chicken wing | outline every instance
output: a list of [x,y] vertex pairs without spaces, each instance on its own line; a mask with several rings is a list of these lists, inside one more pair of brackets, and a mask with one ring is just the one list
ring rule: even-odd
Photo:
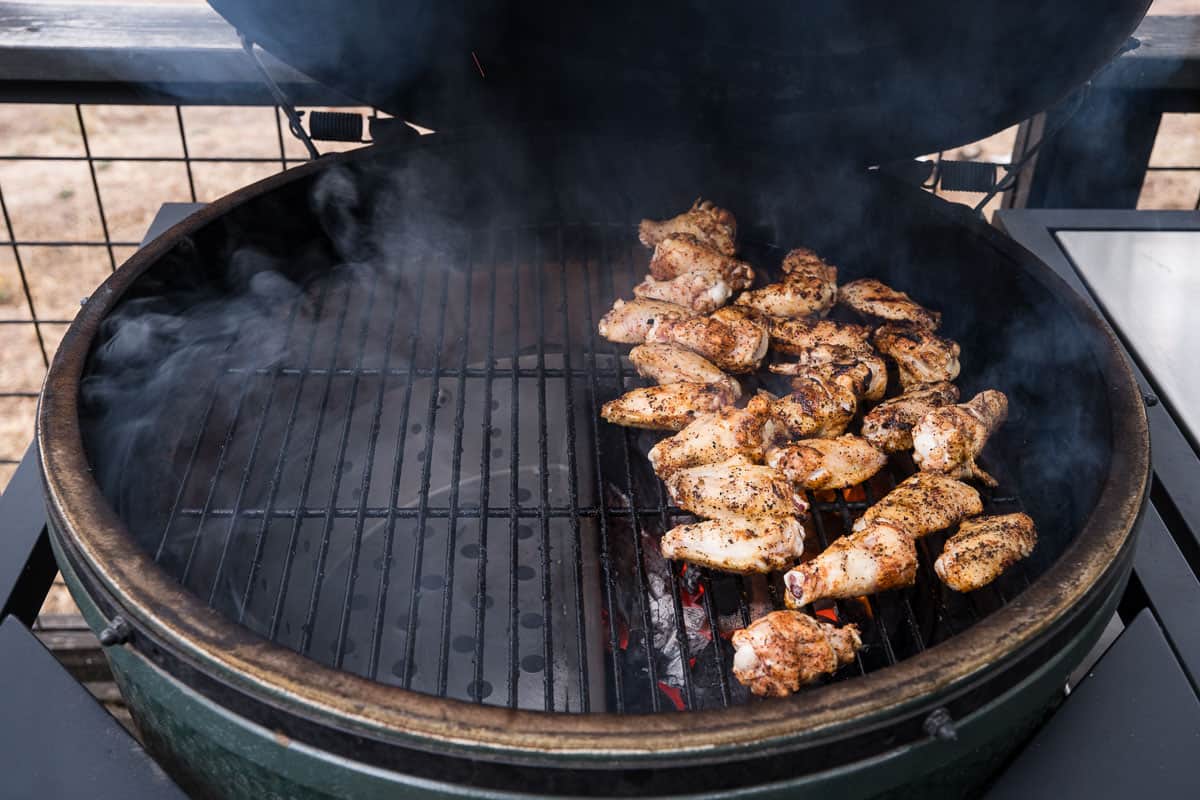
[[604,404],[601,410],[601,416],[610,423],[624,426],[660,430],[679,431],[699,416],[713,413],[730,404],[736,399],[728,387],[718,384],[681,382],[648,387],[636,388],[615,399]]
[[861,432],[863,436],[875,446],[886,453],[892,453],[913,449],[912,428],[929,410],[956,403],[960,397],[957,387],[948,382],[914,384],[898,396],[882,402],[863,417]]
[[681,274],[673,279],[661,281],[649,275],[633,290],[636,297],[672,302],[685,307],[697,313],[708,313],[724,305],[733,294],[733,290],[720,273],[709,270],[699,270]]
[[799,355],[818,346],[829,345],[860,349],[869,345],[870,328],[860,325],[841,323],[829,320],[820,320],[813,322],[795,319],[776,319],[771,322],[770,332],[771,344],[778,352]]
[[689,272],[708,271],[718,274],[736,291],[749,287],[754,282],[754,270],[750,264],[713,249],[695,236],[680,234],[665,238],[656,245],[649,266],[651,277],[661,281],[669,280]]
[[879,472],[887,464],[887,456],[860,437],[847,434],[833,438],[801,440],[770,449],[765,456],[767,465],[778,469],[794,483],[806,489],[815,490],[839,489],[863,483]]
[[855,533],[837,539],[815,558],[792,569],[783,577],[791,607],[800,607],[824,598],[836,599],[860,596],[911,585],[915,582],[917,567],[917,553],[914,539],[901,529],[885,522],[878,522]]
[[995,479],[979,467],[975,461],[989,437],[1007,419],[1008,401],[1004,394],[995,390],[985,390],[966,403],[938,408],[926,413],[913,428],[912,435],[914,446],[913,458],[921,470],[945,474],[958,478],[976,478],[989,486],[997,486]]
[[864,400],[877,401],[883,397],[887,389],[887,371],[886,364],[880,355],[868,345],[856,348],[839,345],[825,345],[816,346],[796,354],[798,358],[797,362],[778,363],[769,365],[770,371],[778,374],[793,375],[802,375],[811,371],[811,367],[834,364],[852,368],[859,363],[868,370],[868,377],[861,393]]
[[862,644],[858,628],[852,624],[838,627],[798,611],[785,610],[772,612],[733,633],[731,640],[734,647],[733,672],[736,679],[756,695],[783,697],[853,661]]
[[724,307],[706,317],[666,320],[656,323],[648,336],[651,341],[677,344],[706,358],[720,368],[731,372],[742,373],[753,371],[765,355],[769,343],[766,325],[753,312],[733,307]]
[[751,464],[743,457],[739,456],[726,461],[680,469],[667,476],[664,482],[672,501],[685,510],[703,518],[718,519],[734,517],[752,518],[765,517],[786,517],[805,514],[808,504],[802,492],[797,491],[780,471],[769,467]]
[[697,199],[689,210],[668,220],[658,221],[646,219],[639,224],[639,239],[644,246],[653,247],[668,236],[679,234],[688,234],[698,238],[712,248],[727,255],[733,255],[736,251],[736,222],[733,214],[709,201]]
[[783,260],[783,280],[758,289],[745,292],[736,300],[737,304],[751,307],[769,316],[776,317],[801,317],[813,315],[825,316],[837,301],[837,269],[825,262],[810,250],[801,248],[791,251]]
[[699,523],[677,526],[666,533],[661,540],[661,551],[664,558],[682,561],[727,572],[741,574],[766,573],[786,568],[795,562],[804,551],[804,527],[795,517],[749,519],[731,518],[708,520]]
[[648,453],[649,460],[657,475],[664,477],[681,468],[721,462],[741,454],[751,461],[760,461],[775,435],[776,425],[771,413],[771,399],[769,395],[761,394],[751,399],[744,409],[730,408],[723,409],[715,414],[699,417],[678,433],[657,443]]
[[1006,515],[985,517],[964,521],[957,532],[946,541],[943,551],[934,564],[935,573],[951,588],[960,592],[974,591],[990,583],[1015,563],[1029,556],[1036,545],[1037,535],[1033,520],[1022,512]]
[[813,370],[792,380],[792,391],[776,400],[772,405],[772,412],[784,432],[792,438],[828,438],[843,433],[857,411],[858,399],[857,382],[853,380],[853,376],[839,375],[823,368]]
[[881,499],[868,508],[854,524],[853,530],[858,531],[878,522],[885,522],[901,529],[916,538],[949,528],[966,518],[982,514],[983,506],[979,494],[973,487],[947,476],[925,472],[918,472],[907,478]]
[[658,324],[669,320],[690,318],[696,315],[687,308],[671,303],[641,298],[630,301],[616,300],[611,310],[602,317],[598,326],[599,335],[610,341],[620,343],[639,343],[644,342]]
[[737,381],[727,375],[703,357],[677,345],[656,343],[646,343],[633,348],[629,353],[629,357],[639,375],[653,380],[661,384],[684,382],[720,384],[730,389],[735,399],[741,395],[741,388]]
[[905,322],[935,330],[940,325],[941,313],[923,307],[903,292],[893,289],[877,279],[868,278],[853,281],[842,286],[839,291],[839,301],[865,316],[896,322]]
[[928,329],[907,325],[888,324],[881,327],[875,332],[874,341],[879,351],[893,359],[897,364],[901,385],[907,387],[922,383],[952,381],[960,374],[959,358],[960,348],[956,342],[938,336]]

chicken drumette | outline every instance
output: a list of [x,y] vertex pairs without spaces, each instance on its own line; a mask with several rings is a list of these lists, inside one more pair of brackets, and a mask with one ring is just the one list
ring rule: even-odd
[[1004,394],[995,390],[985,390],[966,403],[935,409],[926,413],[912,429],[914,449],[913,458],[921,470],[949,475],[958,478],[975,478],[989,486],[997,485],[996,480],[977,465],[976,460],[990,436],[1007,418],[1008,402]]
[[781,281],[758,289],[745,292],[736,300],[737,304],[751,307],[769,316],[786,318],[816,315],[824,316],[835,304],[837,297],[837,269],[825,262],[811,250],[801,248],[792,251],[785,256],[782,267],[784,275]]
[[901,529],[916,538],[949,528],[966,518],[982,514],[983,507],[979,493],[971,486],[949,477],[933,473],[919,472],[910,476],[872,506],[854,523],[853,530],[859,531],[877,522],[885,522]]
[[725,518],[678,526],[667,532],[661,540],[661,551],[664,558],[682,561],[727,572],[742,574],[765,573],[783,569],[794,563],[804,551],[804,527],[795,517],[768,517],[764,518]]
[[734,289],[739,290],[750,286],[754,279],[754,270],[748,263],[713,249],[695,236],[680,234],[665,238],[657,244],[649,265],[649,273],[655,280],[666,281],[691,272],[706,271],[718,274]]
[[877,279],[867,278],[857,280],[843,285],[839,291],[839,301],[862,315],[894,322],[904,322],[934,330],[940,325],[941,313],[923,307],[905,293],[891,288]]
[[731,639],[734,648],[733,671],[735,678],[756,695],[784,697],[823,675],[832,674],[840,667],[853,661],[862,644],[857,627],[851,624],[839,627],[800,612],[788,610],[773,612],[753,622],[746,628],[734,632]]
[[683,234],[695,236],[710,247],[727,255],[733,255],[736,251],[736,222],[733,214],[709,201],[697,199],[689,210],[670,219],[661,221],[643,220],[639,227],[639,238],[642,244],[648,247],[654,247],[661,241],[669,236]]
[[777,468],[796,484],[806,489],[816,490],[839,489],[862,483],[878,473],[887,464],[887,456],[860,437],[847,434],[833,438],[801,440],[770,449],[765,456],[767,465]]
[[837,539],[815,558],[792,569],[784,577],[788,603],[793,607],[800,607],[821,599],[836,599],[867,595],[890,589],[908,586],[914,584],[917,568],[917,554],[914,537],[899,528],[886,522],[878,522],[855,533]]
[[989,584],[1015,563],[1029,556],[1036,545],[1037,535],[1033,520],[1022,512],[1006,515],[985,517],[964,521],[957,532],[946,541],[943,551],[934,564],[935,573],[951,588],[960,592],[973,591]]
[[741,388],[737,381],[728,376],[705,358],[677,345],[656,343],[646,343],[633,348],[628,355],[638,374],[662,384],[685,382],[718,384],[727,387],[737,399],[741,393]]
[[881,327],[875,332],[874,341],[879,351],[893,359],[897,364],[901,385],[906,388],[923,383],[953,381],[960,373],[960,347],[956,342],[938,336],[928,329],[914,326],[889,324]]
[[720,368],[735,373],[749,372],[757,368],[765,354],[769,343],[766,325],[754,312],[736,307],[724,307],[706,317],[664,320],[654,325],[648,337],[652,341],[677,344],[704,357]]
[[699,417],[678,433],[657,443],[648,453],[649,462],[660,477],[666,477],[677,469],[726,461],[736,456],[743,456],[752,461],[759,461],[774,438],[776,427],[771,411],[772,398],[764,393],[752,398],[744,409],[726,408],[714,414]]
[[631,343],[635,344],[644,342],[657,325],[670,320],[685,319],[696,316],[691,310],[673,303],[638,298],[631,301],[616,300],[611,310],[602,317],[598,325],[599,334],[607,340],[618,343]]
[[664,481],[672,501],[683,509],[700,517],[715,519],[732,518],[787,517],[805,514],[808,504],[802,492],[796,489],[781,472],[773,468],[750,463],[745,457],[739,456],[726,461],[680,469],[668,475]]
[[881,403],[866,414],[862,422],[862,435],[875,446],[887,453],[892,453],[913,449],[912,428],[928,411],[956,403],[959,398],[958,388],[948,382],[913,385],[902,394]]
[[604,404],[601,410],[601,416],[610,423],[624,426],[658,430],[679,431],[699,416],[713,413],[734,402],[736,396],[726,385],[682,382],[633,389],[620,397]]

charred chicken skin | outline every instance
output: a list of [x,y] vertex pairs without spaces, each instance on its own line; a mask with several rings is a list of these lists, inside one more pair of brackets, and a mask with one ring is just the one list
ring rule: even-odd
[[901,385],[906,388],[924,383],[950,381],[958,377],[960,370],[960,347],[956,342],[938,336],[930,330],[909,325],[888,324],[879,328],[874,335],[875,344],[879,351],[896,362]]
[[772,412],[784,433],[796,439],[826,438],[842,434],[856,413],[859,393],[858,389],[859,383],[854,377],[825,370],[814,370],[793,379],[791,392],[777,399],[772,405]]
[[770,449],[765,456],[767,465],[777,468],[795,484],[809,490],[841,489],[862,483],[878,473],[887,464],[887,456],[860,437],[848,434],[833,438],[801,440]]
[[917,551],[913,537],[899,528],[886,522],[877,522],[855,533],[837,539],[815,558],[792,569],[784,577],[788,602],[794,609],[821,599],[837,599],[861,596],[912,585],[915,581],[917,566]]
[[724,307],[706,317],[665,320],[656,324],[648,336],[652,341],[677,344],[702,356],[723,370],[736,373],[746,373],[756,369],[766,352],[769,343],[766,325],[753,312],[733,307]]
[[860,325],[841,323],[829,320],[820,320],[813,322],[794,319],[777,319],[772,321],[770,329],[771,345],[779,352],[795,355],[800,355],[815,348],[828,345],[846,347],[857,350],[869,346],[870,328]]
[[697,313],[708,313],[724,305],[732,295],[734,290],[719,272],[708,270],[699,270],[682,274],[670,280],[660,281],[648,275],[634,290],[634,296],[674,303],[685,307]]
[[777,374],[794,375],[802,375],[811,371],[814,366],[840,365],[851,371],[859,364],[866,369],[868,377],[861,391],[862,398],[872,402],[880,400],[886,392],[888,379],[886,364],[877,352],[868,345],[856,348],[839,345],[819,345],[807,350],[796,353],[799,359],[795,362],[778,363],[769,365],[769,370]]
[[709,202],[698,198],[689,210],[670,219],[661,221],[643,220],[639,226],[639,238],[642,244],[652,248],[669,236],[683,234],[694,236],[711,248],[726,255],[733,255],[736,251],[736,221],[732,213]]
[[699,416],[713,413],[734,402],[736,395],[727,387],[721,384],[681,382],[634,389],[615,399],[604,404],[601,410],[601,416],[610,423],[624,426],[657,430],[680,431]]
[[816,315],[823,316],[835,305],[837,297],[837,269],[825,262],[811,250],[801,248],[790,252],[783,260],[783,277],[781,281],[758,289],[745,292],[736,300],[737,304],[751,307],[769,316],[788,318]]
[[935,573],[951,588],[960,592],[974,591],[992,582],[1011,566],[1030,555],[1036,545],[1037,535],[1033,520],[1022,512],[1008,515],[981,517],[963,522],[958,531],[946,541],[943,551],[934,564]]
[[915,538],[920,538],[932,533],[949,528],[967,518],[982,514],[983,508],[979,493],[972,487],[952,478],[934,473],[918,472],[907,478],[881,499],[866,510],[852,528],[856,532],[878,522],[885,522],[903,530]]
[[912,435],[914,446],[913,458],[921,470],[945,474],[957,478],[975,478],[989,486],[997,486],[996,480],[977,465],[976,460],[990,436],[1007,419],[1008,401],[1004,394],[995,390],[985,390],[966,403],[935,409],[926,413],[913,428]]
[[902,394],[879,404],[864,416],[861,430],[863,437],[885,453],[893,453],[913,449],[912,428],[925,414],[933,409],[954,404],[960,399],[958,389],[948,382],[913,385]]
[[941,317],[940,313],[923,307],[905,293],[891,288],[877,279],[867,278],[850,282],[842,286],[839,291],[839,301],[862,315],[888,321],[906,323],[934,330],[940,325]]
[[673,303],[640,298],[630,301],[616,300],[611,310],[602,317],[598,325],[599,335],[612,342],[637,344],[645,341],[657,325],[665,321],[690,318],[696,315],[689,309]]
[[753,622],[746,628],[734,632],[731,639],[734,648],[733,667],[734,677],[755,695],[783,697],[853,661],[862,644],[858,628],[851,624],[840,627],[797,611],[786,610],[773,612]]
[[751,519],[735,518],[716,519],[675,527],[664,535],[660,543],[662,555],[667,559],[685,561],[689,563],[737,574],[766,573],[786,568],[795,562],[804,551],[804,527],[798,520],[792,517]]
[[668,475],[664,481],[672,501],[683,509],[700,517],[712,519],[739,518],[782,517],[801,515],[808,511],[808,504],[802,492],[798,491],[782,473],[774,468],[753,464],[740,456],[726,461],[680,469]]
[[751,265],[732,256],[713,249],[695,236],[680,234],[665,238],[657,244],[649,265],[650,275],[656,280],[667,281],[691,272],[704,271],[720,275],[733,290],[742,290],[754,282],[754,271]]
[[741,388],[737,381],[731,378],[702,356],[673,344],[648,343],[632,348],[629,357],[639,375],[663,384],[684,382],[717,384],[727,387],[736,399],[741,396]]
[[770,395],[760,394],[751,399],[744,409],[726,408],[716,413],[699,417],[678,433],[657,443],[648,453],[649,461],[658,476],[666,477],[677,469],[726,461],[737,456],[743,456],[751,461],[760,461],[774,437],[776,426],[771,411]]

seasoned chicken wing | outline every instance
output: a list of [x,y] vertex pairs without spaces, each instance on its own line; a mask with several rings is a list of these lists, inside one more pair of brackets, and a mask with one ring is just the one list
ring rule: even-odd
[[847,434],[833,438],[809,439],[793,442],[768,450],[766,457],[767,465],[777,468],[796,484],[806,489],[819,490],[844,488],[862,483],[878,473],[887,464],[887,456],[861,437]]
[[769,316],[776,317],[801,317],[813,315],[824,316],[835,304],[837,297],[837,269],[825,262],[810,250],[802,248],[791,251],[785,256],[782,267],[784,274],[782,281],[757,289],[745,292],[736,300],[737,304],[751,307]]
[[713,413],[735,401],[735,396],[729,388],[721,384],[711,384],[682,382],[633,389],[618,398],[605,403],[601,410],[601,416],[610,423],[630,427],[675,431],[681,430],[699,416]]
[[792,391],[777,399],[772,405],[772,412],[784,432],[792,438],[827,438],[843,433],[857,410],[860,383],[852,375],[838,374],[823,368],[813,370],[792,380]]
[[848,347],[852,349],[861,349],[869,346],[870,328],[860,325],[841,323],[829,320],[820,320],[813,322],[795,319],[774,319],[771,324],[770,330],[771,344],[778,352],[799,355],[814,348],[825,345]]
[[888,324],[881,327],[875,332],[874,341],[879,351],[890,357],[896,362],[901,383],[905,388],[922,383],[952,381],[959,375],[960,367],[959,361],[960,347],[956,342],[938,336],[928,329],[907,325]]
[[740,384],[703,357],[675,344],[647,343],[633,348],[629,353],[629,357],[639,375],[653,380],[661,384],[683,382],[720,384],[729,388],[736,400],[741,394]]
[[916,538],[951,527],[966,518],[982,514],[983,508],[979,493],[972,487],[952,478],[934,473],[918,472],[907,478],[881,499],[868,508],[854,524],[853,530],[858,531],[877,522],[885,522],[901,529]]
[[776,425],[771,412],[771,397],[763,393],[752,398],[744,409],[726,408],[714,414],[699,417],[678,433],[657,443],[648,453],[649,460],[657,475],[664,477],[681,468],[721,462],[740,455],[752,461],[760,461],[775,435]]
[[864,438],[886,453],[892,453],[913,449],[912,428],[930,410],[956,403],[960,397],[957,387],[948,382],[914,384],[898,396],[882,402],[863,417],[861,432]]
[[934,564],[935,573],[951,588],[960,592],[974,591],[992,582],[1015,563],[1029,556],[1036,545],[1037,535],[1033,520],[1022,512],[1008,515],[981,517],[963,522],[956,533],[946,541],[943,551]]
[[742,455],[726,461],[680,469],[668,475],[664,482],[672,501],[683,509],[701,517],[713,519],[731,518],[785,517],[805,514],[808,504],[802,492],[796,490],[781,472],[769,467],[751,464]]
[[826,365],[840,365],[851,371],[857,365],[862,365],[868,372],[868,377],[860,395],[868,401],[877,401],[883,397],[887,389],[887,371],[886,364],[878,353],[868,345],[856,348],[839,345],[818,345],[807,350],[796,353],[798,360],[793,363],[778,363],[769,365],[769,370],[777,374],[794,375],[802,375],[810,372],[812,367]]
[[733,294],[733,290],[720,273],[709,270],[699,270],[681,274],[673,279],[661,281],[649,275],[633,289],[635,296],[678,304],[698,313],[708,313],[724,305]]
[[997,485],[996,481],[975,463],[989,436],[1007,419],[1008,401],[1004,394],[995,390],[985,390],[966,403],[935,409],[925,414],[913,428],[914,460],[922,470],[945,474],[958,478],[976,478],[990,486]]
[[733,255],[736,251],[736,222],[733,214],[709,201],[698,199],[688,211],[664,221],[642,220],[639,226],[639,239],[644,246],[653,247],[668,236],[679,234],[688,234],[696,237],[712,248],[727,255]]
[[839,291],[839,301],[865,316],[896,322],[905,322],[935,330],[940,325],[941,313],[923,307],[903,292],[893,289],[877,279],[866,278],[853,281],[842,286]]
[[671,303],[641,298],[630,301],[616,300],[611,310],[602,317],[598,326],[599,335],[610,341],[620,343],[640,343],[646,340],[657,325],[665,321],[693,317],[694,313],[685,307]]
[[660,241],[656,246],[649,265],[651,277],[661,281],[669,280],[689,272],[706,271],[719,274],[734,291],[746,288],[754,282],[754,271],[751,265],[732,256],[713,249],[694,236],[683,234],[668,237]]
[[852,624],[838,627],[798,611],[787,610],[773,612],[753,622],[746,628],[734,632],[731,639],[734,648],[733,671],[735,678],[755,695],[783,697],[853,661],[862,644],[858,628]]
[[788,594],[787,600],[792,607],[800,607],[824,598],[836,599],[860,596],[911,585],[915,582],[917,567],[917,553],[914,538],[899,528],[885,522],[878,522],[855,533],[837,539],[815,558],[799,565],[785,574],[784,581]]
[[755,369],[765,355],[768,345],[767,326],[752,312],[734,307],[724,307],[706,317],[666,320],[655,324],[649,335],[650,340],[677,344],[703,356],[720,368],[734,373],[745,373]]
[[727,572],[742,574],[765,573],[783,569],[794,563],[804,551],[804,527],[795,517],[745,518],[725,518],[678,526],[667,532],[661,540],[661,552],[666,559],[679,560]]

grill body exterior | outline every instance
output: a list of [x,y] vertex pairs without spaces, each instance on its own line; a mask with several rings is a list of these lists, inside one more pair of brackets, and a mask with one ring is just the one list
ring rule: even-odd
[[[540,140],[531,159],[525,143],[430,141],[396,151],[372,149],[322,160],[252,186],[211,205],[138,253],[94,294],[63,342],[43,391],[38,433],[54,546],[65,576],[94,629],[123,616],[134,632],[108,656],[147,740],[184,784],[208,794],[235,796],[382,796],[402,787],[437,794],[674,794],[712,790],[760,796],[841,791],[857,797],[897,791],[957,795],[980,783],[1054,699],[1107,620],[1130,572],[1134,525],[1148,486],[1148,435],[1140,394],[1107,326],[1032,256],[961,209],[875,176],[780,174],[770,154],[739,154],[735,163],[679,144]],[[1031,579],[955,626],[956,605],[931,605],[909,596],[879,597],[878,665],[778,702],[733,703],[724,681],[712,706],[698,677],[682,688],[688,713],[658,713],[663,698],[594,681],[608,658],[617,663],[615,626],[595,628],[603,594],[577,588],[575,635],[593,654],[573,658],[544,635],[545,671],[560,677],[535,683],[548,711],[527,711],[523,675],[510,677],[508,706],[482,693],[478,676],[457,700],[444,636],[433,688],[420,688],[427,671],[408,656],[386,683],[355,667],[342,622],[330,657],[312,654],[321,634],[309,627],[281,646],[273,617],[263,630],[234,622],[215,588],[206,595],[146,546],[137,509],[159,503],[155,475],[174,475],[173,457],[142,440],[119,469],[106,459],[81,391],[113,310],[180,280],[220,283],[214,267],[245,245],[284,247],[296,260],[328,258],[314,240],[332,241],[342,262],[362,257],[350,235],[375,202],[343,201],[331,215],[313,214],[332,187],[346,190],[340,197],[399,198],[387,236],[408,242],[466,219],[513,226],[636,218],[650,210],[685,205],[699,188],[738,211],[743,240],[811,245],[835,258],[846,280],[870,273],[940,302],[966,354],[982,354],[964,373],[964,392],[999,384],[1027,407],[997,444],[996,462],[1008,465],[1016,494],[1039,522],[1046,543]],[[529,275],[540,310],[513,304],[538,330],[536,352],[489,353],[483,377],[519,380],[528,370],[545,398],[556,374],[581,380],[595,380],[599,354],[546,353],[546,326],[560,324],[556,301],[540,306],[560,275],[533,267]],[[560,598],[549,563],[556,513],[546,453],[555,436],[541,409],[541,505],[495,504],[515,532],[526,517],[543,531],[542,605],[556,612]],[[595,460],[598,497],[570,494],[576,529],[592,510],[616,532],[619,506],[600,492],[609,467],[600,453]],[[439,517],[428,475],[438,455],[427,448],[414,516],[420,527]],[[957,740],[932,737],[924,723],[939,708],[956,721]],[[101,491],[121,468],[145,493],[118,496]],[[634,476],[628,476],[628,515],[663,516],[663,506],[643,512]],[[462,381],[475,374],[465,347],[447,376]],[[405,380],[439,380],[440,358],[427,377],[411,362]],[[581,421],[597,388],[576,385]],[[311,512],[331,529],[342,502]],[[477,516],[450,502],[450,523]],[[409,506],[392,501],[385,513],[406,520]],[[357,514],[360,537],[371,505],[364,496]],[[516,588],[508,613],[529,608]],[[904,626],[936,633],[904,639]],[[570,321],[564,276],[563,326]],[[583,539],[574,552],[586,573]],[[442,620],[454,620],[447,593]]]

